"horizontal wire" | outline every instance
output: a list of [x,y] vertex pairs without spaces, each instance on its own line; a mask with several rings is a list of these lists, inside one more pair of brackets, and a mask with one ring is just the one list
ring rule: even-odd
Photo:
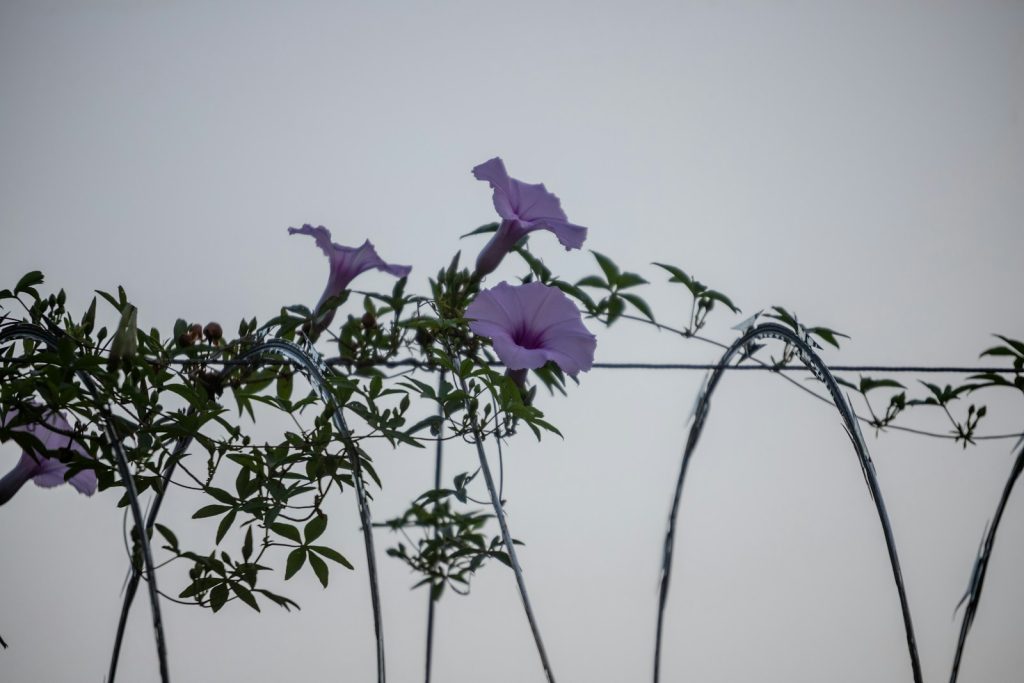
[[[724,366],[713,363],[655,363],[633,362],[596,362],[591,366],[595,369],[648,370],[694,370],[698,371],[717,370],[739,370],[781,372],[808,372],[807,368],[801,364],[778,366],[769,364],[761,365],[732,365]],[[1019,374],[1013,368],[957,366],[856,365],[832,365],[828,368],[834,372],[872,372],[938,374]],[[290,362],[277,359],[263,359],[258,362],[227,359],[185,359],[178,358],[165,360],[147,359],[153,364],[183,366],[190,365],[213,365],[226,367],[239,366],[266,365],[287,366]],[[351,362],[340,358],[326,359],[327,364],[334,367],[351,366],[357,369],[378,367],[385,368],[410,367],[443,370],[438,365],[410,359],[372,363]],[[20,358],[0,358],[0,362],[26,365],[35,363],[34,359]],[[491,361],[485,364],[491,367],[503,367],[503,362]]]

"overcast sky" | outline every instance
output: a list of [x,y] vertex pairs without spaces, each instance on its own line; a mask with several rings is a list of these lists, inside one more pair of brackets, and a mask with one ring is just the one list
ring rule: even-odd
[[[0,0],[0,288],[36,268],[82,312],[94,289],[127,288],[143,326],[169,331],[174,320],[266,320],[282,305],[317,301],[327,266],[308,238],[287,238],[288,225],[325,224],[344,245],[371,239],[387,261],[414,265],[409,288],[426,294],[426,280],[460,248],[473,257],[483,242],[457,236],[494,218],[489,190],[468,173],[475,164],[500,154],[512,175],[553,189],[573,221],[591,227],[587,244],[654,282],[644,293],[666,323],[681,324],[689,303],[649,262],[672,262],[733,297],[746,314],[777,303],[853,336],[830,363],[972,364],[997,332],[1023,339],[1024,243],[1024,2],[941,3],[191,2]],[[737,373],[722,382],[684,496],[664,659],[665,681],[909,681],[910,670],[884,545],[860,471],[835,412],[767,374]],[[690,408],[702,375],[594,370],[566,397],[539,401],[566,439],[519,437],[505,450],[509,518],[558,681],[611,683],[649,679],[661,541]],[[11,647],[0,652],[0,678],[11,683],[103,680],[126,568],[115,491],[93,497],[29,486],[0,511],[0,633]],[[346,495],[331,503],[332,539],[358,566],[323,591],[308,572],[278,587],[303,605],[299,613],[231,605],[218,614],[169,604],[164,609],[175,681],[372,680],[374,665],[371,618],[354,502]],[[1011,464],[1010,441],[963,449],[953,443],[898,434],[868,437],[899,544],[927,681],[946,679],[958,628],[952,612],[967,583],[974,552]],[[495,565],[478,574],[470,598],[447,597],[439,608],[435,680],[446,683],[541,681],[542,674],[509,570]],[[1020,678],[1024,629],[1024,490],[1009,507],[965,660],[962,680],[1003,682]],[[398,561],[381,558],[389,675],[395,683],[421,680],[426,597]],[[625,324],[606,330],[592,324],[600,361],[713,362],[716,350]],[[393,515],[432,482],[430,453],[402,450],[371,453],[386,485],[373,506],[378,520]],[[158,680],[146,602],[137,601],[119,680]],[[589,253],[563,251],[548,234],[532,241],[550,267],[570,280],[594,269]],[[164,518],[200,546],[212,541],[212,527],[187,522],[197,500],[168,498]],[[989,392],[989,433],[1021,429],[1021,399]],[[472,452],[451,448],[445,476],[474,468]],[[738,318],[719,312],[708,334],[729,342]],[[917,412],[912,423],[944,432],[940,416]],[[17,447],[0,447],[0,471],[15,464]],[[386,276],[373,273],[360,286],[391,286]],[[163,585],[183,586],[173,567]],[[491,280],[517,275],[507,264]],[[379,549],[394,540],[378,531]]]

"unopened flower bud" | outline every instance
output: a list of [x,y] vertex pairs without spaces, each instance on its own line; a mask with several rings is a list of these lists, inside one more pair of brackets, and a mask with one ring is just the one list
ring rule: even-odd
[[220,324],[216,322],[209,322],[203,330],[204,338],[211,343],[215,344],[223,338],[223,330]]
[[193,340],[188,332],[184,332],[178,336],[177,342],[180,347],[188,347],[193,344]]
[[187,332],[188,335],[193,342],[197,341],[201,338],[202,332],[202,327],[198,324],[192,324],[189,328]]
[[377,325],[377,321],[374,315],[370,312],[366,312],[362,317],[361,321],[364,328],[367,329],[374,329]]

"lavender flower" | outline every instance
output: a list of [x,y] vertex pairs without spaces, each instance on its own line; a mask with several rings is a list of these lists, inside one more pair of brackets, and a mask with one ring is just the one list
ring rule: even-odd
[[[0,506],[8,501],[30,478],[40,487],[50,488],[64,483],[68,466],[47,452],[65,448],[86,457],[92,457],[78,441],[59,432],[69,432],[73,429],[59,412],[47,411],[40,422],[12,427],[11,430],[34,433],[44,446],[46,451],[24,450],[16,466],[0,480]],[[81,470],[66,480],[80,493],[90,496],[97,490],[97,477],[93,470]],[[17,417],[18,410],[11,409],[0,423],[4,426]]]
[[[359,248],[345,247],[332,242],[330,231],[322,226],[314,227],[306,223],[300,228],[288,227],[289,234],[304,234],[314,237],[317,245],[330,260],[330,273],[326,287],[314,310],[318,312],[321,306],[329,299],[341,294],[355,277],[368,270],[377,269],[388,273],[396,277],[405,277],[411,272],[411,267],[385,263],[377,254],[373,245],[367,240]],[[311,336],[315,338],[318,334],[328,327],[334,317],[333,310],[317,321]]]
[[553,233],[567,250],[581,248],[587,234],[587,228],[569,223],[557,196],[547,191],[543,184],[529,184],[509,177],[502,161],[498,156],[473,168],[472,172],[477,179],[487,181],[493,189],[493,200],[496,211],[503,220],[494,236],[479,254],[476,265],[476,276],[481,277],[492,272],[519,240],[532,231],[544,229]]
[[492,288],[481,291],[465,311],[472,332],[491,339],[495,352],[510,371],[539,368],[549,361],[553,361],[565,372],[572,375],[591,369],[597,340],[584,326],[578,309],[566,295],[556,288],[536,282],[515,286],[503,282]]

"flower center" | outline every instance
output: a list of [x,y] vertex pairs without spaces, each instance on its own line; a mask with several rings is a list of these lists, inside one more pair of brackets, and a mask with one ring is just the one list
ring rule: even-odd
[[518,345],[527,349],[536,349],[544,346],[542,334],[523,325],[515,330],[512,336],[513,341]]

